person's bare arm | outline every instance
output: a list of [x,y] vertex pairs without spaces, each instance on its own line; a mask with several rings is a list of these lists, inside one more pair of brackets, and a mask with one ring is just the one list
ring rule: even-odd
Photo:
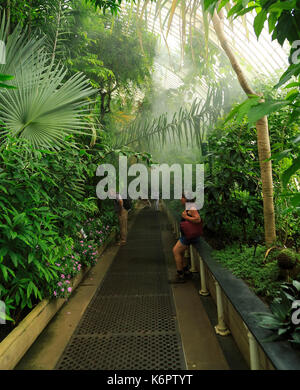
[[187,215],[187,211],[186,210],[182,213],[182,217],[187,220],[194,223],[199,223],[201,222],[201,218],[197,210],[195,209],[190,209],[189,212],[191,216]]

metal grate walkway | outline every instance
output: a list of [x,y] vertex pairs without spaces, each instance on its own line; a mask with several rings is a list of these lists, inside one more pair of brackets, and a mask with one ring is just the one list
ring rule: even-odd
[[126,246],[121,247],[105,277],[87,308],[70,341],[56,366],[57,370],[179,370],[186,369],[173,298],[172,291],[168,282],[167,269],[162,247],[159,218],[157,213],[149,209],[145,209],[140,212],[128,236],[128,242]]

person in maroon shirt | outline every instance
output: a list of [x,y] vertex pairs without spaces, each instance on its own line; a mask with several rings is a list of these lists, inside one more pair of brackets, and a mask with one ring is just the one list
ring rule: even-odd
[[[184,257],[184,252],[190,245],[197,244],[200,236],[192,239],[187,239],[181,230],[181,235],[177,242],[173,248],[173,253],[176,265],[177,272],[175,278],[169,281],[172,283],[185,283],[187,278],[191,276],[187,263]],[[193,223],[201,223],[201,218],[197,210],[193,205],[196,199],[187,199],[186,195],[182,193],[181,203],[185,206],[185,210],[181,213],[181,220],[187,220]],[[189,206],[187,210],[187,202]]]

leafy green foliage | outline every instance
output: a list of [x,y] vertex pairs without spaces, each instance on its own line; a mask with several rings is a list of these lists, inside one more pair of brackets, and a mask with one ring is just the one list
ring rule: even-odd
[[[234,16],[235,18],[255,9],[257,14],[254,20],[254,30],[258,39],[262,31],[265,21],[268,19],[269,33],[272,33],[272,40],[276,39],[280,45],[283,45],[286,39],[291,44],[290,57],[290,65],[281,77],[275,88],[279,88],[285,84],[294,76],[296,81],[291,82],[286,86],[289,90],[284,99],[266,99],[263,101],[257,97],[252,97],[231,111],[230,118],[236,115],[239,122],[247,114],[250,126],[264,116],[288,107],[290,111],[289,125],[293,123],[299,118],[300,110],[300,102],[299,81],[298,79],[300,74],[299,53],[298,46],[293,44],[299,42],[300,38],[300,4],[298,0],[287,1],[273,0],[257,0],[249,2],[241,0],[236,0],[234,5],[228,13],[228,17]],[[300,166],[299,151],[297,156],[292,156],[291,164],[282,175],[283,186],[286,187],[289,180],[299,170]],[[217,4],[217,0],[208,0],[204,3],[206,8],[211,7],[210,12]],[[294,194],[292,201],[294,206],[299,208],[300,202],[299,194]],[[220,3],[219,9],[229,4],[229,0],[225,0]]]
[[52,148],[61,147],[67,134],[86,132],[86,123],[84,119],[85,109],[85,99],[95,91],[89,86],[87,79],[81,74],[73,75],[67,82],[63,82],[66,72],[61,66],[53,66],[48,57],[43,50],[42,40],[28,39],[25,32],[18,27],[8,36],[4,17],[0,30],[0,39],[6,42],[6,64],[0,66],[0,72],[14,74],[14,85],[18,88],[3,90],[0,97],[0,119],[5,125],[5,129],[2,129],[2,135],[11,134],[20,138],[27,138],[35,147]]
[[[287,189],[292,177],[296,178],[300,168],[299,147],[300,144],[299,137],[295,136],[299,130],[299,120],[291,119],[293,116],[293,105],[287,100],[280,100],[270,99],[263,103],[259,103],[259,97],[252,97],[234,108],[228,116],[225,123],[234,117],[237,123],[243,123],[245,117],[247,118],[249,127],[253,126],[260,117],[267,114],[271,115],[269,120],[271,129],[277,127],[276,132],[283,132],[283,128],[290,127],[291,137],[285,139],[284,142],[275,142],[272,146],[273,151],[271,159],[276,163],[277,163],[284,159],[289,160],[289,163],[281,173],[282,184],[285,189]],[[292,206],[296,208],[296,211],[299,208],[300,202],[297,192],[288,195],[291,197]],[[272,119],[277,117],[282,119],[280,123],[276,120],[276,122],[272,123]]]
[[225,237],[228,241],[237,239],[241,241],[259,241],[262,233],[258,228],[263,225],[262,216],[262,199],[259,190],[260,186],[259,179],[260,178],[257,148],[255,134],[253,129],[248,129],[246,124],[239,125],[233,122],[224,127],[218,126],[209,135],[206,159],[205,188],[205,200],[202,212],[206,227],[210,232],[215,234],[221,238]]
[[[238,0],[234,0],[234,6],[228,11],[228,17],[232,17],[236,18],[254,10],[256,11],[256,16],[254,19],[254,30],[257,37],[259,37],[266,21],[268,21],[269,33],[272,34],[272,40],[276,39],[282,46],[286,38],[290,43],[300,38],[300,27],[299,29],[300,21],[299,1],[297,0],[286,1],[276,0],[256,0],[252,1]],[[205,9],[212,13],[217,5],[218,0],[204,0]],[[218,6],[218,10],[230,4],[230,0],[222,0]]]
[[246,245],[239,246],[238,243],[227,247],[226,249],[213,252],[213,255],[216,260],[232,271],[233,274],[238,277],[245,280],[249,286],[256,294],[266,298],[269,301],[275,297],[279,288],[281,282],[278,281],[279,269],[276,262],[270,262],[264,265],[264,257],[266,250],[265,246],[258,245],[256,250],[254,246],[250,247]]
[[[73,19],[70,30],[70,36],[67,42],[70,49],[70,55],[66,63],[71,70],[84,72],[90,80],[91,84],[98,90],[95,114],[101,124],[109,125],[108,113],[113,115],[115,111],[122,113],[128,106],[131,110],[136,103],[137,95],[141,94],[145,86],[151,82],[151,71],[155,54],[156,39],[154,35],[144,30],[141,25],[124,10],[123,15],[112,16],[93,10],[81,0],[73,4]],[[143,46],[143,54],[141,50],[141,41]],[[114,122],[111,127],[116,127]]]
[[151,115],[147,117],[144,112],[138,116],[136,120],[129,125],[127,129],[120,133],[121,139],[117,141],[121,144],[129,145],[131,144],[136,145],[140,148],[143,147],[148,149],[155,144],[159,144],[162,148],[169,142],[180,142],[178,144],[195,145],[201,148],[204,141],[205,135],[208,127],[212,127],[216,123],[220,109],[221,101],[216,102],[215,97],[218,91],[211,88],[207,94],[206,101],[196,99],[191,103],[190,107],[181,106],[179,110],[170,119],[168,113],[161,114],[157,119]]
[[[0,299],[6,303],[9,317],[17,321],[22,311],[26,307],[31,308],[35,303],[51,294],[51,286],[55,287],[60,270],[57,265],[65,257],[66,269],[71,266],[74,242],[86,219],[96,215],[98,211],[95,197],[90,196],[94,188],[91,182],[94,177],[96,168],[91,154],[82,154],[71,139],[68,140],[68,148],[59,153],[46,150],[36,150],[25,140],[16,143],[14,139],[10,139],[8,144],[0,153],[0,176],[1,180],[0,209],[0,276],[1,286]],[[87,264],[88,258],[80,260],[83,264]]]
[[115,229],[116,217],[115,213],[107,212],[99,218],[89,218],[84,222],[84,226],[74,239],[70,240],[71,248],[71,252],[67,247],[63,257],[55,264],[57,268],[57,276],[54,281],[48,285],[48,292],[50,297],[63,298],[68,298],[72,292],[72,278],[82,271],[82,268],[87,267],[92,267],[96,265],[99,259],[98,250],[105,242],[111,232]]
[[184,68],[184,75],[183,80],[184,84],[181,88],[190,96],[199,93],[199,87],[205,83],[211,89],[215,91],[215,98],[211,105],[212,107],[219,106],[218,100],[222,100],[222,106],[221,111],[227,113],[231,108],[233,102],[239,101],[243,93],[240,89],[238,81],[230,63],[224,51],[211,42],[207,42],[206,48],[204,32],[195,30],[194,27],[191,27],[189,42],[185,45]]
[[108,8],[110,10],[112,14],[117,14],[120,9],[121,1],[111,0],[86,0],[86,1],[91,3],[94,4],[95,7],[98,7],[103,10],[104,14]]
[[281,290],[274,299],[270,307],[271,311],[271,314],[263,313],[253,313],[257,320],[259,326],[273,331],[273,334],[267,339],[264,341],[287,340],[296,345],[300,346],[300,327],[297,318],[295,322],[295,309],[298,309],[292,303],[300,301],[300,283],[294,280],[291,284],[283,284]]

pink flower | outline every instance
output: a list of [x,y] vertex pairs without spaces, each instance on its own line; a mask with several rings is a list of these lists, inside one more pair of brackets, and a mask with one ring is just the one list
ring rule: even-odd
[[71,292],[72,291],[72,287],[69,287],[68,290],[68,292]]
[[57,296],[57,292],[55,291],[53,292],[54,296]]
[[70,281],[68,280],[65,281],[67,282],[65,283],[70,284]]
[[63,274],[61,274],[61,278],[64,279],[65,279],[65,275]]
[[56,266],[60,267],[60,264],[56,263]]
[[64,292],[64,288],[62,288],[61,291]]
[[71,275],[66,276],[68,277],[69,280],[71,277]]
[[62,282],[58,282],[58,286],[62,286]]

